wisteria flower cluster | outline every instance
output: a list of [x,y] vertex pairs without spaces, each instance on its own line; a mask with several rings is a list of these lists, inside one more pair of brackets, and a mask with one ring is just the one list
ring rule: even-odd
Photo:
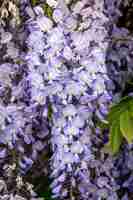
[[[124,93],[124,90],[127,80],[132,77],[133,69],[132,65],[133,61],[132,55],[133,45],[133,39],[129,24],[126,25],[120,21],[124,21],[124,11],[133,10],[132,0],[84,0],[80,1],[58,0],[37,1],[20,0],[17,10],[21,19],[21,24],[16,26],[12,23],[1,23],[0,28],[0,199],[21,200],[41,200],[32,180],[41,177],[48,177],[53,199],[64,200],[133,200],[133,159],[132,150],[133,146],[124,143],[118,155],[114,157],[104,150],[104,145],[108,140],[108,130],[102,131],[98,125],[98,121],[104,121],[112,102],[117,102]],[[125,16],[130,19],[130,13]],[[42,186],[46,188],[47,184]]]

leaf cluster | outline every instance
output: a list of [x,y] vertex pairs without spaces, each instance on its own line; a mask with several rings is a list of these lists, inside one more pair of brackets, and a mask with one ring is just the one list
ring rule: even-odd
[[105,122],[101,125],[103,129],[108,128],[109,128],[109,141],[105,146],[104,148],[113,154],[114,154],[118,153],[123,140],[124,138],[130,145],[133,141],[133,97],[127,96],[123,98],[122,98],[120,102],[114,105],[112,105],[108,114]]

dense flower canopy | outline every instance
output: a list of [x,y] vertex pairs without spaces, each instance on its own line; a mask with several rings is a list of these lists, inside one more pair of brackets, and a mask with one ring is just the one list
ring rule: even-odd
[[[124,142],[119,154],[114,157],[104,150],[104,145],[108,140],[108,130],[102,131],[98,125],[98,121],[104,121],[112,102],[117,102],[123,94],[127,79],[132,78],[133,68],[132,64],[133,38],[129,23],[131,15],[129,10],[133,9],[132,1],[128,0],[52,0],[43,1],[33,0],[5,1],[0,2],[0,116],[0,199],[21,200],[42,200],[35,189],[32,180],[33,175],[35,180],[38,177],[48,177],[53,199],[64,200],[129,200],[133,199],[133,177],[132,173],[133,169],[133,159],[132,150],[133,146]],[[124,19],[123,14],[125,10],[130,13],[126,15],[127,24],[121,23]]]

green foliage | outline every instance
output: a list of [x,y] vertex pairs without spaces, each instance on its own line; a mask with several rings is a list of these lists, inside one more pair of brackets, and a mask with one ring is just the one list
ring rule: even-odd
[[52,18],[53,11],[51,7],[46,3],[44,5],[43,3],[43,7],[42,5],[44,12],[44,13],[47,17]]
[[33,6],[37,5],[38,1],[39,0],[31,0],[31,2],[32,6]]
[[41,195],[39,196],[44,198],[44,200],[53,200],[51,196],[51,190],[49,186],[47,189],[48,190],[44,192],[43,190],[40,194]]
[[129,144],[133,142],[133,98],[128,96],[127,96],[123,98],[122,98],[120,102],[114,105],[112,105],[108,114],[106,121],[99,126],[103,129],[108,128],[109,128],[109,133],[110,133],[109,137],[109,141],[108,144],[105,145],[105,149],[110,151],[113,154],[119,153],[117,152],[119,151],[123,138],[125,138]]
[[44,200],[53,200],[51,196],[52,196],[52,193],[50,187],[50,182],[47,177],[42,177],[44,176],[36,178],[34,185],[35,186],[35,190],[37,193],[39,197],[44,198]]
[[121,114],[120,117],[120,129],[123,135],[128,142],[128,143],[132,143],[133,139],[133,120],[129,111],[130,110],[127,110]]
[[107,121],[109,122],[110,125],[114,120],[118,120],[119,117],[122,112],[125,111],[128,106],[129,106],[129,102],[133,100],[133,98],[128,96],[127,96],[123,98],[122,98],[120,102],[117,104],[111,106],[109,113],[107,117]]
[[119,122],[115,121],[114,120],[110,128],[110,136],[109,143],[109,147],[111,150],[113,154],[117,153],[119,150],[122,140],[122,134],[121,134]]
[[33,6],[35,6],[39,4],[43,9],[44,13],[44,15],[45,15],[50,18],[52,18],[53,10],[47,3],[42,3],[38,0],[31,0],[32,7]]

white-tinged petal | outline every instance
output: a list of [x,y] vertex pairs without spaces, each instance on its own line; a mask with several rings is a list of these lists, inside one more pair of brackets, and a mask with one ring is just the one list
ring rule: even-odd
[[42,17],[37,18],[37,23],[42,31],[47,32],[51,30],[53,26],[53,23],[48,17],[44,16]]
[[57,0],[46,0],[47,4],[51,7],[55,8],[57,6],[58,2]]
[[71,152],[77,154],[81,154],[83,151],[83,145],[78,141],[79,142],[74,142],[71,146]]
[[64,117],[73,116],[77,113],[75,106],[71,104],[67,105],[63,110],[63,113]]

